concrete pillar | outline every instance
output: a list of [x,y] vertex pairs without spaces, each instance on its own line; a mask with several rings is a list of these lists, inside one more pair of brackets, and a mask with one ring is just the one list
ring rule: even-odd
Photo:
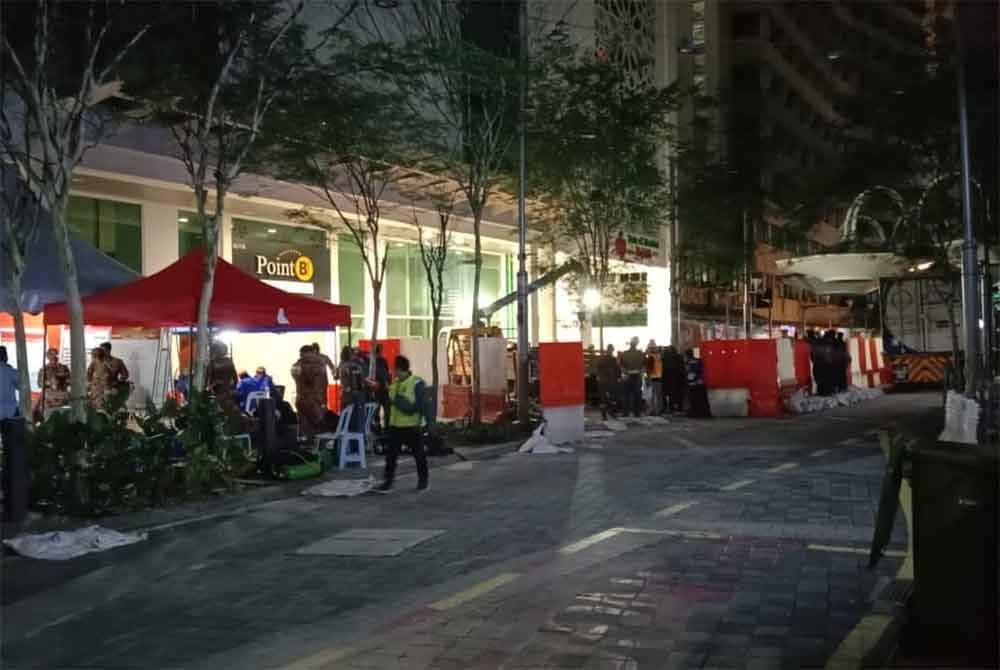
[[143,202],[142,207],[141,220],[142,274],[148,275],[158,272],[176,261],[179,255],[178,208],[173,205],[149,202]]

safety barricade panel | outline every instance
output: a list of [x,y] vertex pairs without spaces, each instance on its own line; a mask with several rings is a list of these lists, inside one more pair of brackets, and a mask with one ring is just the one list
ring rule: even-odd
[[581,342],[553,342],[539,344],[538,351],[540,395],[540,402],[543,407],[567,407],[584,405],[585,401],[583,350]]

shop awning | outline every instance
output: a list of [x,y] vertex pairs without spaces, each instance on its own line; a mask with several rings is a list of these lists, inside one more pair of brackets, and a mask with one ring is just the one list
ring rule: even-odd
[[[350,307],[282,291],[249,275],[219,257],[217,264],[208,324],[214,328],[262,332],[323,331],[350,324]],[[106,326],[170,327],[189,327],[197,325],[197,310],[202,288],[202,265],[205,251],[198,248],[158,273],[84,299],[84,318],[88,324]],[[65,302],[45,306],[45,320],[48,325],[68,324],[69,320]]]

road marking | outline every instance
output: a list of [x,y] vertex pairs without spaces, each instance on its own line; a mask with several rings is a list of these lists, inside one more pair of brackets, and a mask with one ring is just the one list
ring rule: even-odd
[[447,598],[429,605],[430,609],[441,611],[452,609],[458,606],[477,598],[517,579],[520,575],[517,573],[503,573],[492,578],[479,583],[470,588],[459,592]]
[[474,466],[472,461],[462,461],[446,466],[445,469],[451,471],[465,471],[472,470]]
[[827,449],[822,449],[813,452],[809,455],[812,457],[820,457],[826,454],[831,450]]
[[335,647],[298,660],[284,667],[282,670],[319,670],[350,655],[356,651],[353,647]]
[[[845,553],[863,555],[870,555],[870,549],[864,548],[815,544],[806,545],[808,550],[829,552],[834,553]],[[890,557],[906,557],[908,552],[892,550],[886,550],[883,555]]]
[[578,541],[560,548],[559,552],[567,555],[576,553],[593,545],[617,535],[621,532],[621,528],[611,528],[586,537]]
[[767,470],[768,473],[778,473],[790,470],[798,467],[798,462],[787,462],[773,467]]
[[656,517],[662,518],[671,516],[679,513],[693,506],[698,504],[698,501],[689,501],[687,502],[679,503],[657,511],[654,515]]
[[686,538],[689,539],[712,539],[716,540],[723,539],[723,535],[704,531],[679,530],[657,529],[649,529],[624,527],[617,529],[621,532],[633,534],[646,534]]
[[721,490],[726,491],[733,491],[752,485],[757,480],[753,479],[746,479],[744,480],[740,480],[721,487]]
[[698,453],[706,453],[705,449],[691,440],[674,433],[668,434],[668,438],[681,445]]

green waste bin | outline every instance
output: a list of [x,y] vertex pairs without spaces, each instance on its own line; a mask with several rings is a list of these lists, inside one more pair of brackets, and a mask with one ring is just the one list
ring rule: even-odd
[[998,654],[997,583],[998,559],[997,506],[997,456],[994,448],[945,443],[910,448],[913,520],[914,582],[901,642],[903,653],[917,657],[935,658],[972,667],[997,667]]

